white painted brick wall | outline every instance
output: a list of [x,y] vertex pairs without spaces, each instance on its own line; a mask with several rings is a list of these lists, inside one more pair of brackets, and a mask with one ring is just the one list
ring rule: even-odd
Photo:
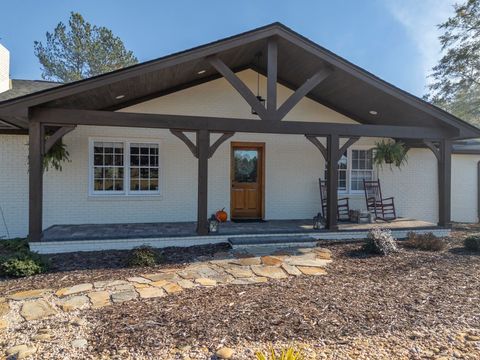
[[478,222],[478,206],[477,202],[478,200],[477,165],[480,160],[480,155],[458,155],[454,155],[454,160],[452,163],[452,220],[457,221],[474,222]]
[[[44,184],[44,228],[57,224],[179,221],[191,221],[196,219],[197,197],[197,162],[184,143],[165,130],[113,128],[80,126],[64,138],[73,162],[64,164],[62,172],[46,172]],[[209,163],[209,213],[224,207],[229,211],[230,193],[230,141],[266,142],[266,174],[265,215],[267,219],[295,219],[310,218],[320,210],[318,178],[323,175],[324,162],[318,150],[301,135],[238,134],[221,145]],[[88,151],[89,137],[119,137],[133,139],[161,140],[160,152],[162,168],[160,197],[92,197],[88,195]],[[410,150],[408,165],[400,171],[386,169],[379,174],[382,183],[384,196],[394,196],[399,215],[433,222],[437,221],[438,203],[436,159],[428,150]],[[28,184],[26,136],[0,135],[0,204],[4,210],[11,236],[25,236],[28,231]],[[194,114],[241,117],[249,116],[250,109],[239,95],[222,79],[210,83],[134,106],[128,110],[133,111]],[[476,205],[472,200],[477,195],[471,190],[476,177],[476,162],[468,160],[457,161],[455,155],[453,178],[453,216],[455,220],[476,221]],[[288,115],[290,120],[343,122],[348,123],[353,121],[308,99],[303,99],[298,108]],[[364,196],[360,195],[349,195],[352,208],[364,208]],[[241,73],[242,78],[251,85],[255,80],[254,73]],[[292,92],[280,86],[279,99],[285,99]],[[356,145],[373,145],[373,139],[363,139]],[[0,220],[0,237],[7,234]],[[462,193],[463,189],[468,190],[468,195]]]

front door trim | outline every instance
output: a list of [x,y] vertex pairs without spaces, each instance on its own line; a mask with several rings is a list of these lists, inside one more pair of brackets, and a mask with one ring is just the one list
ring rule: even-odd
[[238,147],[251,148],[255,148],[260,150],[261,154],[261,163],[260,167],[261,181],[261,187],[260,212],[261,216],[260,219],[264,220],[265,214],[265,165],[266,161],[265,146],[265,142],[231,142],[230,167],[230,190],[229,188],[230,196],[230,219],[232,219],[233,212],[232,187],[234,176],[234,149]]

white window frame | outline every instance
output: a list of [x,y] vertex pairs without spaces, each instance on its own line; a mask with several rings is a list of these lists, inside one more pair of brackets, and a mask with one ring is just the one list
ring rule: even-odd
[[[352,146],[347,149],[347,163],[346,176],[347,190],[338,190],[338,194],[345,195],[354,195],[363,194],[365,190],[352,190],[351,185],[352,160],[352,150],[362,150],[367,151],[372,149],[372,146],[366,145],[359,145],[355,146]],[[377,173],[376,168],[372,162],[373,169],[373,173],[372,178],[373,180],[377,179]],[[325,175],[325,170],[324,173]]]
[[[89,138],[89,162],[88,160],[89,173],[88,190],[89,196],[96,197],[112,197],[159,196],[162,194],[161,190],[163,182],[162,177],[161,146],[161,142],[157,140],[138,138],[120,138],[98,137],[93,138]],[[124,149],[123,153],[124,157],[123,165],[124,171],[124,190],[122,191],[115,190],[109,191],[95,191],[94,186],[94,142],[112,142],[123,143]],[[130,150],[131,144],[150,145],[158,145],[158,190],[130,190]]]

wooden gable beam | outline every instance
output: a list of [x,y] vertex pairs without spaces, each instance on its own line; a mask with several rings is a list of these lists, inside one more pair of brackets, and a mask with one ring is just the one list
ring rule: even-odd
[[310,91],[318,85],[332,73],[332,69],[325,68],[318,71],[311,77],[307,80],[283,103],[277,111],[276,116],[277,119],[280,120],[284,118],[298,103],[301,99],[307,95]]
[[256,112],[262,120],[267,118],[267,112],[265,108],[259,101],[249,88],[245,84],[221,59],[216,56],[212,56],[207,58],[210,64],[232,85],[237,91]]
[[278,68],[277,64],[278,52],[278,46],[276,38],[269,38],[267,44],[267,62],[268,60],[267,68],[267,111],[269,119],[275,119],[277,110],[277,76]]

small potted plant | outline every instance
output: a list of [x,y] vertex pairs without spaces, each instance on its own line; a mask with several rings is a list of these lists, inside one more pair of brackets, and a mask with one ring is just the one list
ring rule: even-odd
[[387,164],[391,167],[393,165],[399,168],[403,167],[407,162],[407,151],[403,142],[397,141],[390,141],[382,140],[375,143],[375,147],[373,149],[374,153],[373,162],[378,166],[383,167],[383,164]]

